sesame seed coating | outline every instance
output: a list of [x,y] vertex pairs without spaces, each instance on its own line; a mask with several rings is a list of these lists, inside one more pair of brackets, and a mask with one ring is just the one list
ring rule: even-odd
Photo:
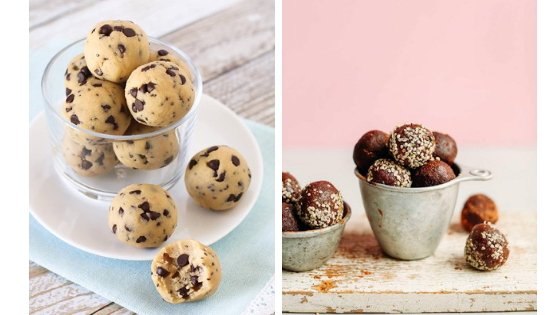
[[465,257],[467,262],[473,267],[479,270],[485,271],[494,270],[505,264],[509,256],[509,245],[504,235],[491,223],[485,222],[475,226],[468,237],[465,248]]
[[377,159],[374,163],[370,168],[368,172],[366,180],[370,183],[379,183],[392,186],[403,187],[411,187],[412,183],[411,174],[409,170],[393,161],[389,159]]
[[301,197],[296,204],[296,213],[302,222],[312,229],[323,228],[333,225],[342,220],[344,208],[343,199],[339,191],[328,181],[319,181],[308,184],[302,191]]
[[287,172],[282,172],[282,202],[289,203],[294,205],[300,197],[301,189],[297,180],[291,174]]
[[414,169],[424,165],[428,161],[431,159],[435,149],[435,138],[431,131],[419,124],[405,124],[394,129],[390,136],[389,143],[389,150],[395,161],[404,166]]

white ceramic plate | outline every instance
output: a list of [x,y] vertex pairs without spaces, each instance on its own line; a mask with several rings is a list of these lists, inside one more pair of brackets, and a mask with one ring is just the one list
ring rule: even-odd
[[[109,203],[88,198],[76,190],[55,172],[50,155],[51,150],[44,111],[31,122],[29,132],[30,140],[29,173],[30,211],[38,222],[53,234],[68,244],[90,253],[106,257],[127,260],[151,260],[160,249],[139,249],[121,243],[110,231],[107,221]],[[241,223],[255,204],[262,185],[263,175],[263,166],[261,153],[255,138],[241,120],[233,112],[218,101],[206,95],[202,96],[193,142],[193,154],[209,146],[221,144],[229,145],[243,154],[252,172],[252,180],[249,188],[237,206],[229,210],[219,212],[207,210],[198,206],[187,192],[182,179],[169,191],[177,205],[178,217],[177,228],[165,245],[181,239],[193,238],[206,245],[210,245],[225,236]]]

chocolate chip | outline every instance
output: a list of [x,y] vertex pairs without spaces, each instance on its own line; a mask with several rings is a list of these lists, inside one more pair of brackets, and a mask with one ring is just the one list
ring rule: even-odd
[[138,154],[141,159],[145,160],[148,158],[146,156],[142,154]]
[[176,292],[183,298],[187,298],[188,297],[188,293],[189,291],[187,287],[186,286],[181,288]]
[[119,215],[123,216],[124,212],[123,208],[121,207],[120,207],[118,212],[119,214]]
[[86,77],[84,73],[80,72],[79,72],[77,76],[78,76],[78,82],[81,83],[86,80]]
[[67,107],[65,110],[67,111],[65,112],[68,112],[72,110],[72,108],[71,107]]
[[181,267],[186,266],[188,264],[188,260],[189,256],[186,254],[181,254],[181,255],[177,257],[177,264]]
[[71,74],[68,73],[66,76],[66,80],[69,81],[70,81],[71,77]]
[[151,82],[150,81],[147,85],[147,89],[146,89],[148,93],[152,93],[150,92],[153,91],[155,87],[155,84]]
[[164,56],[168,54],[168,51],[162,49],[158,51],[158,55],[160,56]]
[[82,169],[87,170],[93,166],[94,165],[90,162],[86,160],[83,160],[81,165]]
[[167,277],[169,274],[168,270],[165,269],[161,267],[158,267],[156,271],[157,275],[161,276],[162,277]]
[[112,230],[112,231],[115,235],[117,229],[117,225],[115,225],[117,224],[113,225]]
[[115,124],[115,120],[114,116],[110,115],[105,121],[105,123]]
[[[164,239],[164,242],[167,241],[168,237],[167,234]],[[159,226],[161,222],[159,222],[158,221],[157,226]]]
[[66,103],[72,103],[74,99],[75,95],[74,97],[74,94],[69,94],[71,95],[68,95],[66,99]]
[[119,43],[118,48],[121,53],[124,53],[126,50],[125,46],[121,44],[120,45]]
[[189,169],[191,170],[197,163],[197,161],[193,159],[189,162]]
[[173,158],[175,157],[172,156],[168,157],[168,158],[164,160],[164,165],[166,166],[170,164],[173,160]]
[[87,156],[91,155],[92,151],[93,150],[90,150],[85,147],[83,147],[81,153],[80,152],[80,157],[85,158]]
[[235,196],[234,194],[230,194],[227,199],[226,202],[230,202],[234,200],[235,200]]
[[141,243],[146,241],[146,237],[144,236],[140,236],[136,241],[136,243]]
[[164,209],[163,214],[163,215],[167,217],[169,215],[169,211],[166,209]]
[[236,196],[234,202],[238,202],[241,198],[243,194],[244,193],[240,193],[240,194]]
[[[180,276],[179,272],[177,271],[173,274],[172,278],[176,278]],[[172,263],[172,260],[170,257],[171,261]]]
[[131,28],[127,28],[123,30],[123,33],[128,37],[132,37],[136,35],[135,31]]
[[226,173],[225,169],[216,180],[218,182],[223,182],[225,179]]
[[101,26],[99,30],[99,33],[103,35],[109,36],[112,32],[112,27],[108,24],[104,24],[106,25]]
[[82,73],[87,77],[85,78],[92,76],[92,74],[87,66],[85,66],[81,68],[80,71]]
[[240,162],[239,158],[234,155],[232,155],[232,159],[231,157],[232,162],[236,167],[240,165]]
[[142,84],[144,85],[141,85],[139,91],[143,93],[146,93],[147,89],[147,85],[146,84]]
[[71,117],[71,122],[75,124],[76,125],[80,124],[80,122],[78,116],[75,114],[74,113]]
[[102,70],[100,69],[102,68],[99,68],[95,70],[95,72],[98,76],[102,76],[103,74]]
[[114,26],[114,31],[122,32],[124,28],[121,26]]
[[148,212],[146,211],[150,211],[150,206],[148,202],[145,202],[143,203],[139,205],[138,204],[138,208],[143,209],[141,210]]
[[184,85],[186,81],[186,80],[185,76],[181,75],[179,75],[179,76],[181,80],[181,85]]
[[137,88],[133,88],[130,90],[130,93],[135,99],[137,96],[138,89]]
[[219,169],[220,161],[216,159],[207,162],[207,166],[213,170],[214,170],[214,174],[213,177],[217,177],[217,170]]
[[154,220],[158,219],[161,215],[160,213],[155,212],[151,212],[149,213],[151,220]]
[[132,106],[132,110],[135,112],[142,111],[144,108],[144,102],[140,100],[136,100],[133,104]]
[[125,227],[126,231],[131,232],[132,230],[132,229],[125,225]]
[[104,152],[102,152],[100,156],[95,160],[95,162],[102,166],[103,166]]
[[[112,108],[110,107],[112,106],[108,105],[104,104],[106,105],[101,105],[102,109],[103,107],[104,112],[106,112]],[[115,121],[111,122],[114,123],[114,122]]]
[[68,88],[66,88],[66,95],[67,97],[70,93],[71,95],[72,90],[71,90]]
[[150,69],[152,67],[148,66],[147,66],[143,68],[142,67],[141,71],[144,72]]
[[176,76],[175,72],[170,69],[167,69],[166,71],[166,75],[167,74],[172,77]]
[[129,194],[141,194],[141,190],[132,190],[134,191],[130,191]]
[[95,83],[91,85],[94,87],[100,87],[103,85],[100,83]]
[[145,150],[150,150],[152,147],[149,141],[146,141],[145,148]]
[[146,213],[143,213],[142,212],[141,217],[147,221],[150,221],[150,219]]
[[202,286],[202,283],[200,282],[198,282],[198,276],[190,276],[190,280],[192,284],[192,288],[194,291],[198,291]]

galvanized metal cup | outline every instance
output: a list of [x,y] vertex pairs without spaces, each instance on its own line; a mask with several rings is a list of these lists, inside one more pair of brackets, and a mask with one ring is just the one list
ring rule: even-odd
[[457,175],[455,179],[443,184],[435,186],[418,188],[406,188],[390,186],[382,184],[370,184],[355,168],[355,174],[358,178],[363,202],[369,222],[377,240],[385,253],[392,257],[405,260],[413,260],[425,258],[432,255],[436,250],[449,225],[456,204],[460,181],[486,181],[492,178],[491,172],[486,170],[464,167],[454,164],[452,167]]
[[318,268],[324,264],[333,255],[337,248],[339,243],[345,226],[351,216],[351,207],[344,201],[344,215],[342,220],[334,225],[324,228],[312,230],[292,232],[282,232],[282,268],[291,271],[306,271]]

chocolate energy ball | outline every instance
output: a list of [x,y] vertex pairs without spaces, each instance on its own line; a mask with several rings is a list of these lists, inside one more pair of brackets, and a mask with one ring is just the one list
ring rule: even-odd
[[426,187],[439,185],[447,182],[451,180],[457,178],[452,168],[446,163],[442,161],[436,160],[430,160],[423,166],[417,169],[413,172],[412,179],[412,187]]
[[504,235],[491,223],[482,223],[474,226],[467,240],[465,248],[465,253],[466,261],[473,267],[479,270],[485,271],[494,270],[505,264],[509,256],[509,252],[508,243]]
[[390,136],[388,145],[389,151],[395,160],[395,161],[404,166],[414,169],[422,166],[428,162],[431,159],[435,149],[435,138],[431,131],[419,124],[405,124],[394,129]]
[[486,196],[481,194],[470,196],[464,205],[461,215],[461,223],[465,230],[470,232],[474,226],[481,223],[488,222],[495,224],[498,220],[499,216],[497,207],[493,200]]
[[296,205],[296,212],[300,220],[305,224],[312,229],[324,228],[335,224],[342,219],[344,210],[343,199],[339,191],[328,181],[318,181],[309,184],[301,191],[301,196]]
[[451,137],[449,135],[437,132],[433,132],[435,139],[436,145],[434,153],[434,157],[439,157],[440,160],[450,165],[452,165],[457,155],[457,146],[455,140]]
[[377,130],[372,130],[364,134],[355,145],[353,153],[353,159],[360,173],[365,176],[367,173],[370,166],[378,159],[388,157],[388,147],[387,147],[389,135],[384,132]]
[[367,174],[366,180],[370,183],[379,183],[392,186],[403,187],[411,187],[412,182],[411,175],[410,171],[406,168],[389,159],[377,159],[374,163],[370,168]]
[[287,172],[282,172],[282,203],[289,203],[295,205],[297,201],[300,197],[301,189],[297,180],[291,174]]
[[282,202],[282,232],[291,231],[299,231],[299,229],[297,221],[294,215],[294,206],[291,204]]

